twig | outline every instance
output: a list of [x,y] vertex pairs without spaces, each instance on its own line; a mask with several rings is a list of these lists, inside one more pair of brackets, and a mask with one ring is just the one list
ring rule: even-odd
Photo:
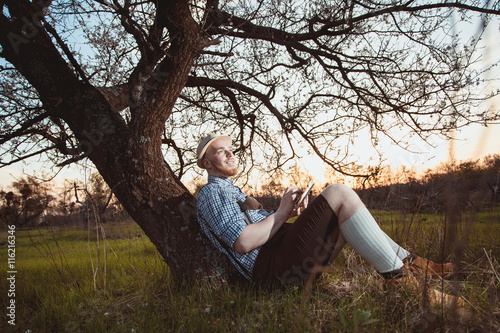
[[[500,284],[500,277],[495,269],[492,261],[485,248],[483,248],[483,252],[484,251],[487,258],[489,262],[494,275],[495,275],[496,278],[499,282]],[[491,250],[490,251],[491,253]]]

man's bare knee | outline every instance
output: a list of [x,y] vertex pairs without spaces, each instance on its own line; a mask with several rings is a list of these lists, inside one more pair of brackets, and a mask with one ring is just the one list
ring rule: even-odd
[[356,194],[353,190],[348,187],[347,185],[339,183],[334,184],[330,185],[321,193],[329,202],[341,202],[346,200],[344,199],[350,198]]
[[325,189],[321,194],[327,201],[329,205],[339,218],[339,222],[341,223],[352,215],[364,206],[359,197],[351,188],[344,184],[332,184]]

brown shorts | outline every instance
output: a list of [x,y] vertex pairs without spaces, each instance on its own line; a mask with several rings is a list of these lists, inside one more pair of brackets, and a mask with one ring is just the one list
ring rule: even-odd
[[285,223],[267,243],[263,245],[256,260],[252,274],[255,281],[266,282],[299,283],[307,279],[315,267],[327,265],[331,260],[332,253],[340,233],[337,217],[323,196],[319,195],[293,223]]

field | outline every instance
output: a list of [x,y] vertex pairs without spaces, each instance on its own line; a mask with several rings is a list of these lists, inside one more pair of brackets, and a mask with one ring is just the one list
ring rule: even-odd
[[[385,231],[400,243],[411,247],[421,254],[435,260],[444,259],[459,262],[463,273],[454,280],[438,283],[448,291],[458,293],[466,300],[467,306],[456,311],[430,307],[420,295],[404,289],[397,292],[383,292],[381,277],[347,246],[334,264],[333,273],[326,274],[311,288],[291,286],[273,290],[251,285],[230,285],[220,286],[175,284],[169,277],[169,270],[149,240],[135,223],[128,221],[104,225],[98,229],[47,228],[43,229],[15,230],[15,272],[14,286],[8,278],[8,230],[4,228],[0,234],[0,287],[2,315],[1,331],[10,332],[292,332],[448,332],[498,332],[500,328],[500,267],[498,260],[500,253],[500,209],[483,213],[462,215],[453,223],[445,222],[443,215],[393,213],[380,211],[373,212]],[[9,305],[12,298],[15,302],[15,325],[8,324]]]

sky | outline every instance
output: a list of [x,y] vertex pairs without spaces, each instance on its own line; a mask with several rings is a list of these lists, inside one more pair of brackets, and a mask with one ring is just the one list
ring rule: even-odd
[[[455,135],[458,140],[448,141],[433,136],[430,141],[431,145],[416,140],[412,141],[411,150],[418,153],[412,153],[396,146],[387,140],[381,140],[379,147],[383,147],[382,151],[385,165],[389,165],[394,171],[400,166],[413,167],[419,172],[435,166],[444,161],[449,161],[452,157],[458,161],[473,159],[478,159],[489,154],[500,154],[500,125],[486,127],[478,125],[474,125],[463,129]],[[0,168],[0,189],[5,188],[13,182],[20,178],[24,173],[29,174],[37,173],[39,176],[46,164],[39,162],[35,159],[31,159],[29,164],[23,163]],[[498,41],[498,35],[500,27],[499,19],[495,17],[495,22],[490,22],[488,30],[483,37],[484,47],[483,61],[480,65],[486,67],[491,64],[500,62],[500,49]],[[369,159],[376,154],[365,142],[369,142],[367,134],[358,133],[353,150],[359,153],[357,164],[374,164],[377,162]],[[317,179],[322,181],[325,165],[316,157],[303,154],[299,165],[310,173]],[[67,167],[60,171],[55,180],[62,183],[64,179],[78,179],[83,180],[89,173],[82,168],[78,169]],[[500,68],[496,67],[495,71],[491,72],[487,78],[492,80],[492,88],[500,91]],[[490,101],[493,112],[500,113],[500,97]]]
[[[451,161],[453,157],[457,162],[468,160],[476,160],[491,154],[500,154],[500,125],[486,127],[478,125],[474,125],[467,128],[456,134],[456,140],[445,140],[434,138],[430,140],[433,146],[420,141],[414,141],[412,147],[413,152],[407,151],[388,142],[382,143],[383,149],[384,166],[390,166],[394,172],[402,165],[409,167],[414,167],[418,173],[434,167],[443,162]],[[317,180],[324,181],[323,173],[325,166],[323,162],[312,156],[304,156],[300,163],[302,168],[309,171]],[[374,155],[374,151],[364,144],[369,141],[359,137],[354,146],[354,150],[361,152],[357,164],[369,164],[374,165],[374,162],[370,163],[369,158]]]
[[[472,125],[455,132],[455,140],[447,140],[437,137],[431,137],[428,144],[419,140],[411,140],[411,152],[398,147],[388,140],[382,139],[379,145],[382,149],[384,165],[390,166],[394,172],[401,165],[415,168],[418,173],[434,167],[441,163],[453,160],[460,161],[480,159],[491,154],[500,154],[500,125],[491,125],[487,127],[479,125]],[[496,16],[488,26],[478,47],[483,50],[482,59],[477,65],[480,69],[489,67],[500,62],[500,45],[498,41],[500,26],[500,19]],[[367,134],[359,133],[352,151],[359,151],[359,159],[357,164],[367,164],[374,165],[375,161],[369,159],[377,153],[365,144],[371,140]],[[325,167],[322,161],[312,156],[307,156],[302,159],[302,167],[307,170],[319,180],[323,179],[322,173]],[[477,88],[487,91],[495,91],[500,92],[500,69],[497,64],[491,71],[487,72],[483,78],[491,81],[488,85]],[[486,108],[490,107],[492,112],[500,115],[500,96],[496,96],[482,107]],[[468,40],[467,36],[476,35],[479,29],[473,29],[463,32],[459,26],[460,21],[458,19],[457,28],[464,40]]]

